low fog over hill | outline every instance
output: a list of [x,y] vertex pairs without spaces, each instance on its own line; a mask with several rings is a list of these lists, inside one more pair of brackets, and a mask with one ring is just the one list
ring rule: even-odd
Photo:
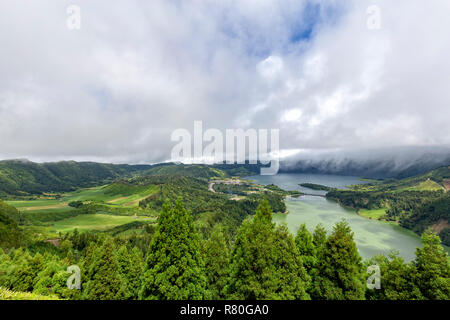
[[336,174],[361,176],[371,178],[389,178],[387,177],[401,178],[422,173],[440,166],[450,165],[450,147],[400,147],[398,148],[356,150],[328,151],[320,152],[303,152],[281,162],[281,172],[318,173]]

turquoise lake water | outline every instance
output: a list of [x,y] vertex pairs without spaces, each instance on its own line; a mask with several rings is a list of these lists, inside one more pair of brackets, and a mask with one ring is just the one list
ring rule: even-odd
[[[295,234],[300,224],[305,223],[308,229],[312,232],[318,223],[322,223],[326,229],[330,232],[335,224],[343,219],[348,222],[354,234],[354,238],[362,258],[369,258],[377,254],[387,254],[392,250],[396,250],[408,261],[414,259],[414,253],[416,248],[421,246],[420,237],[411,231],[388,222],[380,221],[359,216],[354,210],[342,207],[337,203],[323,197],[306,195],[296,199],[292,198],[286,199],[288,214],[274,214],[274,221],[278,223],[285,223],[291,231]],[[357,177],[313,174],[280,174],[272,176],[252,176],[247,178],[263,185],[274,184],[286,190],[299,190],[310,194],[325,195],[325,191],[318,191],[300,187],[298,183],[314,183],[339,188],[344,188],[348,185],[366,183]]]

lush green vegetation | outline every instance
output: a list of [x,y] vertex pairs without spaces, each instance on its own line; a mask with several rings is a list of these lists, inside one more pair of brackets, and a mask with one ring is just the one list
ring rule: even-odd
[[[174,201],[181,197],[185,203],[186,207],[193,212],[196,224],[203,233],[208,234],[216,223],[221,223],[233,235],[244,218],[255,211],[258,203],[264,195],[268,199],[271,205],[278,213],[286,210],[284,203],[284,195],[289,194],[282,190],[269,190],[251,183],[246,183],[237,187],[243,190],[232,190],[243,195],[239,199],[233,198],[236,194],[229,195],[228,190],[219,190],[215,192],[211,192],[208,187],[210,179],[228,177],[228,174],[220,169],[209,166],[199,165],[190,166],[170,164],[154,166],[139,175],[129,178],[121,178],[110,184],[81,189],[65,193],[58,193],[35,195],[24,197],[9,198],[7,203],[17,208],[12,215],[15,222],[32,233],[38,233],[42,237],[53,238],[57,237],[59,232],[67,232],[77,228],[81,231],[100,231],[118,233],[141,232],[142,224],[132,222],[154,223],[154,219],[160,212],[165,198]],[[220,184],[215,187],[222,188]],[[5,220],[3,224],[10,223]],[[13,231],[8,237],[12,237]]]
[[81,188],[103,185],[124,177],[131,177],[135,175],[181,175],[198,178],[224,178],[234,176],[246,176],[258,174],[261,166],[248,164],[236,165],[227,165],[223,164],[213,165],[189,165],[168,163],[152,165],[120,165],[86,162],[65,161],[54,163],[35,163],[25,160],[6,160],[0,162],[0,197],[4,198],[21,196],[30,198],[34,195],[51,194],[72,191]]
[[432,227],[441,237],[444,244],[450,245],[450,241],[449,237],[450,231],[450,195],[446,189],[447,183],[450,176],[450,167],[442,167],[422,175],[399,180],[391,180],[363,185],[354,186],[349,190],[332,190],[327,193],[327,198],[338,201],[340,204],[357,209],[360,214],[367,217],[392,221],[399,223],[402,226],[412,230],[421,235],[427,227]]
[[[186,208],[191,211],[198,226],[203,233],[208,234],[215,224],[222,223],[233,235],[245,217],[254,213],[259,202],[263,197],[267,198],[274,211],[279,212],[285,212],[286,208],[284,202],[285,193],[274,192],[269,190],[265,190],[261,186],[257,187],[250,184],[236,185],[234,189],[231,185],[224,185],[218,184],[214,185],[215,192],[211,192],[208,187],[208,180],[195,178],[182,175],[169,175],[165,176],[141,176],[130,180],[131,183],[138,185],[158,185],[159,191],[140,202],[140,208],[149,210],[160,211],[165,200],[175,201],[179,198],[183,199]],[[230,197],[229,191],[234,191],[243,196],[236,200]]]
[[20,220],[19,216],[19,212],[15,208],[8,205],[0,200],[0,247],[7,248],[14,247],[18,247],[21,242],[21,232],[19,228],[18,224],[16,220]]
[[[312,235],[303,224],[294,237],[285,226],[276,226],[272,221],[272,212],[286,212],[284,197],[301,193],[285,191],[274,185],[261,186],[232,176],[256,173],[258,166],[240,165],[224,170],[219,166],[165,164],[137,169],[123,169],[107,185],[99,185],[110,179],[96,173],[84,183],[69,179],[70,189],[45,189],[50,184],[41,184],[37,192],[19,188],[16,196],[8,191],[8,202],[0,202],[0,297],[11,299],[123,299],[320,299],[346,300],[353,299],[450,299],[450,262],[440,243],[439,233],[444,243],[450,240],[448,220],[450,196],[444,190],[449,168],[442,168],[428,174],[397,181],[375,182],[345,190],[330,189],[326,197],[357,209],[361,215],[395,221],[422,234],[423,248],[417,249],[415,260],[407,264],[396,255],[374,257],[366,262],[360,258],[349,225],[342,221],[329,233],[319,225]],[[380,266],[384,282],[381,290],[366,289],[366,267],[375,263]],[[67,289],[67,266],[80,265],[82,288],[78,290]],[[90,187],[73,190],[77,183]],[[216,182],[211,190],[211,180],[221,180]]]
[[225,296],[234,299],[310,299],[306,291],[309,284],[310,279],[305,270],[297,247],[292,236],[283,225],[276,228],[272,220],[272,212],[267,201],[263,200],[257,210],[253,219],[248,219],[243,222],[236,237],[230,261],[228,284],[225,289]]
[[438,198],[424,199],[424,200],[412,205],[410,210],[407,211],[403,209],[404,207],[398,205],[391,208],[388,212],[388,216],[394,218],[399,217],[399,221],[401,226],[411,229],[420,234],[428,227],[431,226],[435,229],[435,231],[442,235],[443,244],[450,245],[448,234],[450,231],[450,194],[448,193]]
[[[423,248],[416,249],[416,260],[406,263],[394,253],[388,257],[377,256],[367,261],[362,260],[356,248],[352,232],[346,222],[339,222],[329,234],[319,225],[312,235],[304,226],[300,228],[295,238],[284,226],[276,226],[272,221],[272,212],[268,200],[262,200],[255,214],[244,219],[233,240],[221,224],[215,225],[209,236],[202,235],[197,228],[192,214],[184,206],[180,199],[174,203],[165,200],[156,229],[146,227],[140,235],[112,236],[106,233],[79,232],[75,230],[62,236],[57,246],[37,240],[32,240],[18,248],[0,251],[0,297],[10,299],[89,299],[93,300],[166,299],[317,299],[347,300],[352,299],[450,299],[450,260],[440,244],[440,238],[429,229],[422,236]],[[366,288],[366,267],[375,263],[380,266],[383,282],[380,290]],[[81,290],[69,289],[66,284],[68,276],[67,267],[74,264],[79,265],[81,273]]]
[[318,190],[329,191],[333,189],[333,188],[326,186],[318,184],[310,183],[301,183],[300,186],[314,190]]
[[56,296],[47,296],[26,292],[16,292],[5,289],[0,287],[0,300],[61,300]]
[[358,210],[358,213],[363,216],[372,219],[380,219],[386,216],[386,209],[382,208],[379,209],[364,209]]
[[212,166],[200,165],[193,165],[177,164],[179,165],[171,164],[164,165],[156,166],[155,167],[145,172],[145,175],[154,175],[158,176],[175,175],[181,175],[190,177],[211,179],[209,178],[224,178],[230,176],[223,170],[217,169]]
[[51,228],[51,230],[58,233],[61,232],[68,232],[77,229],[81,231],[94,230],[104,230],[111,229],[120,225],[127,224],[133,222],[137,219],[143,220],[144,219],[148,220],[150,218],[140,218],[129,216],[123,216],[104,214],[85,214],[83,215],[79,215],[74,217],[61,220],[55,222]]
[[32,194],[39,194],[55,192],[64,192],[71,191],[77,188],[93,186],[112,181],[120,177],[132,175],[134,173],[148,170],[152,166],[140,165],[135,166],[125,165],[119,165],[83,162],[78,163],[73,161],[68,161],[53,163],[45,163],[39,164],[24,160],[12,160],[8,161],[0,161],[0,196],[5,197],[9,195],[18,196],[24,196]]

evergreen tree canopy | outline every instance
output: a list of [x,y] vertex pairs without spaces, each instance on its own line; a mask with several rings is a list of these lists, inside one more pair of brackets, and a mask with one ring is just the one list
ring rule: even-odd
[[313,237],[307,229],[305,224],[301,224],[299,228],[295,239],[295,243],[298,249],[305,267],[309,273],[314,267],[316,263],[316,250],[315,246],[313,242]]
[[125,299],[137,299],[141,284],[140,279],[143,266],[143,260],[141,251],[136,247],[130,252],[128,248],[123,244],[119,249],[117,253],[117,257],[119,268],[119,272],[121,277],[124,282],[123,290],[122,294]]
[[276,230],[272,218],[272,212],[267,200],[262,200],[253,219],[246,219],[238,230],[232,255],[229,285],[227,291],[231,298],[240,299],[303,299],[308,298],[305,292],[307,277],[302,265],[298,251],[290,233],[285,229]]
[[361,258],[359,254],[355,243],[353,239],[353,234],[347,222],[343,221],[336,224],[332,233],[328,238],[322,252],[318,258],[318,274],[314,281],[313,285],[312,294],[315,299],[340,300],[351,300],[364,299],[365,289],[365,282]]
[[277,281],[276,299],[291,300],[302,299],[310,299],[310,298],[306,291],[310,284],[310,277],[304,267],[301,256],[296,245],[293,237],[286,226],[282,225],[275,230],[275,241],[274,245],[275,261],[275,274]]
[[316,227],[313,234],[313,243],[316,248],[317,251],[324,247],[327,239],[327,232],[323,226],[323,225],[319,223]]
[[367,266],[374,265],[378,265],[380,269],[381,279],[381,285],[380,289],[366,289],[366,298],[373,300],[410,300],[423,299],[419,289],[416,285],[414,280],[416,273],[415,267],[411,263],[407,264],[402,257],[398,256],[398,253],[393,252],[387,257],[383,255],[378,255],[366,262]]
[[213,227],[210,238],[205,241],[202,248],[205,264],[205,268],[207,279],[207,287],[210,294],[210,298],[215,299],[219,299],[224,298],[224,289],[226,285],[228,274],[230,254],[230,247],[229,242],[225,236],[221,225],[218,224]]
[[416,254],[415,265],[418,274],[417,282],[423,296],[427,299],[437,299],[450,300],[450,264],[448,256],[441,244],[439,236],[434,233],[431,229],[427,229],[422,236],[422,248],[416,248]]
[[123,298],[121,295],[123,283],[119,273],[119,266],[115,252],[114,244],[112,239],[108,237],[104,242],[101,248],[96,251],[93,261],[89,268],[88,275],[88,281],[86,285],[86,298],[93,300],[115,300]]
[[145,267],[142,287],[140,293],[140,298],[145,299],[168,299],[172,300],[185,299],[203,299],[205,292],[206,279],[204,268],[204,263],[200,252],[199,237],[194,225],[191,213],[186,210],[181,200],[177,200],[173,208],[166,200],[160,215],[158,228],[150,244],[150,248]]

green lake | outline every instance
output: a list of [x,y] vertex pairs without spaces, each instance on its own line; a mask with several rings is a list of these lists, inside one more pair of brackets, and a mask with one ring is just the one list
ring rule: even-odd
[[[362,217],[356,214],[355,210],[342,207],[337,203],[320,196],[305,195],[295,199],[289,197],[286,201],[288,214],[274,214],[274,221],[278,223],[285,223],[291,231],[295,234],[300,224],[305,223],[308,229],[312,232],[317,224],[321,223],[330,232],[336,223],[345,219],[349,224],[354,234],[354,238],[362,258],[369,258],[377,254],[387,254],[392,250],[396,250],[408,261],[414,259],[414,253],[416,248],[421,246],[420,237],[411,231],[391,223]],[[310,174],[291,174],[284,173],[271,176],[252,176],[247,178],[263,185],[274,184],[286,190],[299,190],[309,194],[323,195],[327,192],[313,190],[300,187],[298,183],[314,183],[339,188],[344,188],[349,185],[365,183],[356,177],[345,176]]]

